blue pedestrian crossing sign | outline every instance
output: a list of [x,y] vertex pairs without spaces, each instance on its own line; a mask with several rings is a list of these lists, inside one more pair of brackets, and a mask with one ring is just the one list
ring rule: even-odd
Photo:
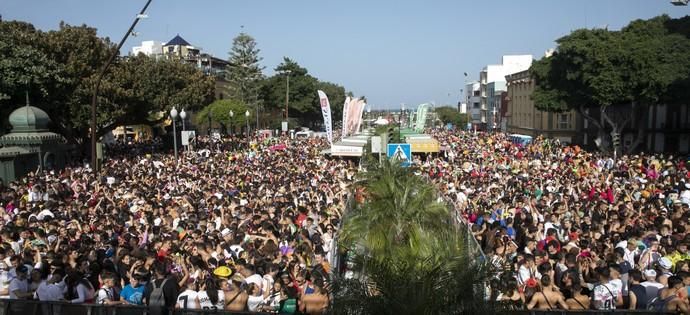
[[409,166],[412,161],[411,148],[411,144],[407,143],[396,143],[392,144],[387,144],[387,156],[393,161],[401,162],[400,163],[405,166]]

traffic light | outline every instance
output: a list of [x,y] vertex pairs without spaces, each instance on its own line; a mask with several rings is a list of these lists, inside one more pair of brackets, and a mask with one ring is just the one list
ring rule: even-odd
[[613,132],[611,133],[612,141],[614,148],[618,148],[620,145],[620,134],[616,132]]
[[394,143],[396,143],[395,136],[395,130],[393,127],[389,127],[387,130],[387,144]]

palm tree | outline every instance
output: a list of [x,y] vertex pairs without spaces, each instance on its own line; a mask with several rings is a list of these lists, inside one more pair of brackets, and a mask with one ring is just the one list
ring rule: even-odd
[[337,314],[495,314],[498,309],[484,299],[484,285],[490,273],[486,264],[472,257],[466,247],[468,234],[451,224],[449,208],[437,201],[437,195],[433,187],[422,178],[413,174],[411,170],[400,165],[384,162],[381,167],[370,167],[356,186],[365,190],[366,200],[353,207],[345,220],[341,238],[341,245],[346,246],[355,244],[362,249],[355,253],[355,263],[359,276],[354,279],[337,279],[331,286],[334,298],[332,313]]
[[449,228],[450,213],[444,205],[437,201],[437,195],[433,187],[425,182],[423,178],[414,175],[410,169],[386,160],[380,167],[374,165],[367,170],[356,186],[363,189],[366,196],[366,202],[354,206],[350,213],[341,235],[341,240],[347,244],[351,244],[356,241],[364,247],[372,257],[383,257],[406,252],[413,255],[419,254],[425,250],[424,245],[429,233],[435,233]]

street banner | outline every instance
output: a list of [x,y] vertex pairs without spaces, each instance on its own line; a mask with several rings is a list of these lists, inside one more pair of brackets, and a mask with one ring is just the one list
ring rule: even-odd
[[417,132],[420,132],[424,130],[426,121],[427,111],[428,113],[429,104],[422,104],[418,106],[417,111],[417,119],[416,126],[415,128]]
[[343,106],[342,117],[343,118],[342,125],[341,137],[343,137],[347,136],[347,131],[346,133],[347,127],[348,116],[350,101],[351,103],[351,98],[348,96],[345,101]]
[[344,109],[344,118],[343,133],[344,131],[343,137],[351,135],[355,133],[355,129],[357,125],[358,117],[360,103],[364,103],[358,98],[352,98],[349,102]]
[[322,90],[317,90],[320,100],[320,104],[322,111],[323,118],[328,140],[331,145],[333,144],[333,136],[332,125],[331,110],[329,101],[327,96]]
[[359,132],[363,119],[364,108],[366,107],[366,103],[362,100],[360,100],[358,104],[358,108],[357,117],[355,128],[354,127],[353,133],[355,133]]

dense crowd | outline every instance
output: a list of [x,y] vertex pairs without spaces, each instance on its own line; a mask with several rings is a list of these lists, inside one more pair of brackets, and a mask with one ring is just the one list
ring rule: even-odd
[[689,313],[690,273],[690,165],[687,156],[655,154],[624,155],[615,160],[610,156],[582,150],[576,146],[565,146],[557,141],[538,138],[530,143],[519,143],[505,134],[435,131],[435,137],[448,149],[436,157],[430,156],[420,160],[420,172],[430,177],[457,211],[460,218],[468,224],[487,260],[499,273],[490,284],[490,298],[501,302],[514,309],[649,309]]
[[[88,167],[74,166],[58,171],[36,172],[11,183],[0,183],[0,213],[4,214],[0,231],[0,297],[78,303],[149,305],[167,312],[172,309],[218,309],[242,311],[322,313],[329,305],[328,283],[335,235],[347,197],[346,188],[358,171],[353,161],[326,158],[318,151],[328,144],[322,139],[255,139],[250,144],[237,137],[220,140],[200,137],[176,162],[172,154],[157,154],[160,143],[116,145],[109,148],[110,156],[96,177]],[[440,154],[416,157],[415,172],[429,177],[473,234],[486,260],[498,271],[489,286],[488,297],[515,309],[648,309],[690,312],[690,196],[690,164],[687,157],[657,154],[624,155],[617,159],[538,137],[529,143],[515,141],[508,134],[431,130],[444,148]]]
[[195,148],[186,148],[177,162],[170,152],[158,153],[159,143],[116,145],[109,148],[110,156],[96,176],[87,166],[75,166],[53,171],[38,171],[16,181],[0,184],[0,238],[0,298],[106,304],[147,305],[166,313],[173,309],[213,309],[239,311],[293,313],[299,311],[310,314],[322,313],[329,304],[328,285],[335,233],[347,195],[345,187],[355,174],[356,166],[348,161],[327,159],[319,153],[327,144],[321,139],[294,140],[283,138],[245,142],[236,137],[225,140],[199,138]]

